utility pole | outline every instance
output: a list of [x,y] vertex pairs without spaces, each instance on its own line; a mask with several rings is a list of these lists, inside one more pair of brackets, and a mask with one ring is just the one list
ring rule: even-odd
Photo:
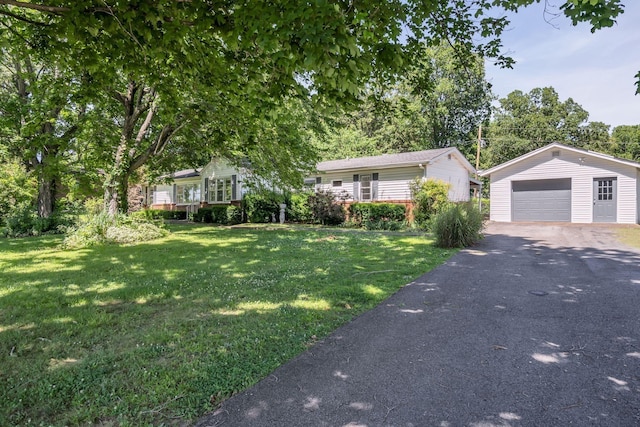
[[475,178],[478,179],[478,172],[480,160],[480,155],[482,136],[482,125],[480,124],[479,126],[478,133],[477,148],[476,161],[475,170],[476,168]]
[[[480,168],[480,147],[482,144],[482,123],[478,128],[478,146],[476,150],[476,181],[478,178],[478,168]],[[482,194],[479,193],[477,188],[473,188],[473,195],[478,198],[478,209],[482,209]]]

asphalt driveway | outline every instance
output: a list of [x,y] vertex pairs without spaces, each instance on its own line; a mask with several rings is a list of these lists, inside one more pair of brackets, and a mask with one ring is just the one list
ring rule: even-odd
[[410,284],[375,309],[354,320],[247,391],[227,400],[217,411],[200,420],[196,426],[526,426],[559,426],[570,425],[625,426],[640,425],[640,251],[617,244],[613,233],[606,227],[584,226],[491,224],[483,241],[473,248],[459,252],[448,262]]

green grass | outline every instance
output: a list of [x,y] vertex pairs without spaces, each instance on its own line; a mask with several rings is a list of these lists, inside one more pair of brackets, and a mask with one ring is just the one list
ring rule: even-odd
[[221,400],[256,383],[277,367],[361,312],[370,309],[411,280],[444,261],[454,251],[436,249],[426,237],[370,233],[276,230],[239,230],[194,226],[174,226],[171,236],[152,242],[121,246],[105,246],[72,251],[59,251],[60,235],[0,241],[0,425],[177,425],[194,419],[215,407]]

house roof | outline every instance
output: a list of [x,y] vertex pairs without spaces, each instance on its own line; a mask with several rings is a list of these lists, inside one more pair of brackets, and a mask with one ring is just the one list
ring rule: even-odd
[[464,165],[470,172],[476,172],[473,167],[454,146],[449,148],[445,148],[393,154],[386,154],[378,156],[373,156],[348,159],[335,160],[320,162],[317,166],[318,172],[327,172],[349,170],[377,168],[384,168],[408,166],[417,166],[420,164],[427,164],[442,156],[449,154],[454,154]]
[[192,169],[186,169],[174,172],[169,176],[176,179],[183,178],[199,177],[201,169],[196,169],[190,168]]
[[483,171],[479,171],[478,175],[484,177],[489,176],[493,173],[513,165],[544,152],[556,149],[561,149],[571,151],[588,156],[606,160],[640,169],[640,163],[625,159],[614,157],[606,154],[574,147],[555,142],[557,143],[552,143],[523,155],[489,169]]

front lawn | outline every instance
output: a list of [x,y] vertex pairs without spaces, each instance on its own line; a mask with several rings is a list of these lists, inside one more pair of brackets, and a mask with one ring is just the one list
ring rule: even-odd
[[618,236],[621,241],[626,244],[635,247],[640,248],[640,227],[636,226],[630,227],[620,228],[616,230]]
[[426,237],[356,232],[227,229],[196,226],[175,226],[171,235],[158,241],[126,246],[108,246],[72,251],[60,251],[61,236],[0,241],[0,421],[1,425],[102,425],[183,424],[213,409],[223,399],[257,382],[271,371],[358,314],[373,307],[414,278],[443,262],[453,251],[436,249]]

